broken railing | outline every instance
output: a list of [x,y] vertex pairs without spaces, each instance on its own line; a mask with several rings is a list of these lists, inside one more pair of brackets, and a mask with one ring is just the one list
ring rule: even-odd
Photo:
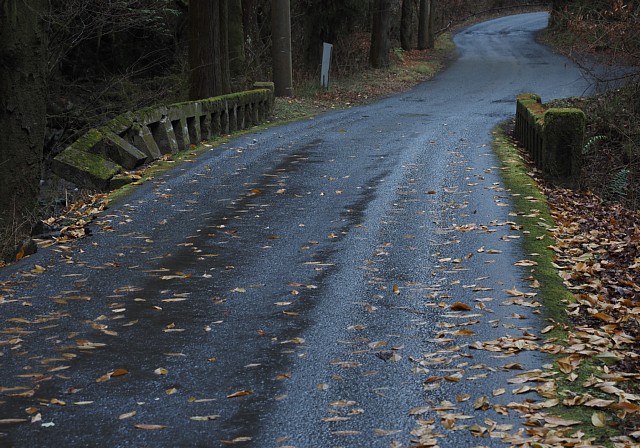
[[134,169],[144,164],[160,158],[164,155],[177,153],[219,135],[224,135],[259,124],[267,120],[273,109],[273,83],[256,83],[253,90],[200,100],[143,109],[118,116],[103,126],[90,130],[54,158],[52,168],[57,175],[83,188],[102,190],[112,189],[126,182],[126,176],[118,176],[122,171]]

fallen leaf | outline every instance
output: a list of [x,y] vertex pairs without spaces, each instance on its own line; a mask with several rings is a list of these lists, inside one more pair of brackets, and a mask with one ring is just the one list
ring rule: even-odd
[[190,417],[190,420],[199,421],[211,421],[216,420],[220,418],[220,415],[207,415],[205,416],[194,416]]
[[130,412],[121,414],[118,418],[120,420],[122,420],[130,418],[136,415],[137,413],[137,411],[132,411]]
[[593,426],[600,428],[604,427],[606,423],[606,415],[602,412],[594,412],[591,417],[591,421]]
[[165,425],[147,424],[135,424],[134,427],[138,429],[149,430],[158,430],[167,428],[169,427]]
[[241,390],[228,395],[227,394],[227,398],[234,398],[241,397],[253,394],[254,392],[251,390]]
[[471,311],[472,309],[470,306],[464,303],[460,302],[456,302],[451,305],[451,309],[455,311]]
[[565,419],[561,417],[551,415],[547,415],[543,417],[547,424],[552,427],[561,426],[570,426],[582,424],[582,422],[577,420],[571,420]]

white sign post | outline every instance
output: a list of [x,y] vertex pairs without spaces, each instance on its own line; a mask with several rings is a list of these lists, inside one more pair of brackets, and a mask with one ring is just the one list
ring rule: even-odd
[[323,53],[321,71],[321,86],[327,90],[329,86],[329,75],[331,62],[331,58],[333,45],[328,43],[323,43]]

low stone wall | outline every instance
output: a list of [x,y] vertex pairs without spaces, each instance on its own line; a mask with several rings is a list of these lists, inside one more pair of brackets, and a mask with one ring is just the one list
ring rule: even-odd
[[274,101],[273,83],[256,83],[252,90],[202,100],[148,108],[118,116],[103,126],[89,131],[55,157],[52,166],[54,173],[80,187],[105,191],[119,186],[127,181],[116,176],[123,171],[134,169],[144,164],[160,158],[165,154],[175,154],[216,136],[227,134],[262,123],[272,114]]
[[582,152],[586,122],[586,118],[583,110],[572,108],[554,108],[546,109],[541,103],[541,99],[537,94],[527,93],[518,95],[516,103],[516,116],[515,137],[527,150],[536,165],[541,171],[546,179],[556,184],[569,186],[573,186],[577,183],[582,166]]

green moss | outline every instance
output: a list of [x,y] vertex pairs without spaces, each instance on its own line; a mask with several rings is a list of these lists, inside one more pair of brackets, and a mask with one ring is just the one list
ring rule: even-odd
[[72,146],[75,149],[86,152],[92,152],[96,145],[97,145],[104,139],[104,134],[100,131],[96,129],[91,129],[77,140]]
[[68,148],[55,158],[80,170],[89,172],[96,178],[108,180],[120,171],[121,169],[118,165],[110,161],[99,155],[87,152],[81,149],[72,146]]
[[[554,243],[548,229],[555,225],[547,200],[536,181],[528,175],[529,169],[518,149],[507,136],[501,125],[494,129],[494,149],[502,164],[502,175],[506,187],[511,192],[513,205],[518,215],[517,223],[523,227],[524,233],[523,245],[526,252],[539,254],[534,258],[538,264],[533,271],[533,275],[541,285],[538,296],[544,306],[543,312],[546,319],[562,324],[545,336],[549,338],[555,338],[561,343],[567,339],[567,330],[571,325],[565,311],[566,304],[575,302],[574,296],[565,286],[554,265],[554,252],[548,247]],[[575,372],[579,377],[571,383],[561,374],[556,379],[560,401],[567,397],[588,393],[594,396],[610,399],[611,397],[592,388],[586,389],[581,386],[589,377],[602,375],[600,368],[605,362],[597,359],[585,359]],[[612,446],[608,441],[610,436],[617,434],[616,430],[609,427],[597,428],[590,423],[594,409],[580,406],[570,407],[560,405],[552,409],[551,413],[559,415],[567,419],[581,421],[585,424],[574,427],[605,446]],[[612,411],[607,411],[612,420],[617,419]]]
[[539,264],[535,266],[533,275],[541,284],[539,295],[545,306],[546,317],[557,322],[566,322],[566,316],[564,310],[566,303],[573,302],[573,295],[567,290],[553,265],[554,254],[548,246],[552,244],[551,236],[548,229],[554,226],[554,221],[545,196],[541,193],[539,185],[528,174],[529,170],[522,156],[516,147],[505,134],[503,128],[500,126],[494,129],[494,149],[502,163],[502,175],[507,189],[511,192],[513,204],[518,214],[517,223],[525,228],[524,248],[527,253],[534,253],[538,254],[535,259]]

